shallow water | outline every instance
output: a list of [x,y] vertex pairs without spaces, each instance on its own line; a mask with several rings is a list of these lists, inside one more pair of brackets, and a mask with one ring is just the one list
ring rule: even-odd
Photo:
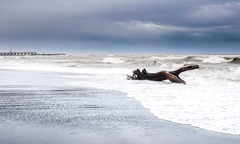
[[[68,79],[67,85],[71,85],[121,91],[127,93],[129,97],[132,97],[140,101],[144,107],[148,108],[158,118],[180,123],[187,124],[209,130],[226,133],[235,134],[240,134],[240,99],[239,95],[240,91],[240,68],[239,55],[85,55],[81,56],[73,55],[68,55],[64,56],[34,56],[12,57],[0,57],[0,69],[7,69],[29,70],[40,71],[63,72],[61,76]],[[180,77],[186,81],[187,85],[171,83],[170,81],[157,82],[149,81],[136,81],[126,80],[126,75],[131,73],[131,71],[137,68],[141,69],[146,68],[148,72],[157,72],[163,70],[176,70],[186,64],[198,64],[200,69],[193,70],[182,73]]]

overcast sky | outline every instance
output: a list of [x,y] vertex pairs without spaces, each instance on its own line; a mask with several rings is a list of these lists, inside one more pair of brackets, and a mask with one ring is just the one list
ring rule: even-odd
[[240,54],[240,0],[0,0],[0,51],[9,51],[10,47],[14,51],[60,52],[70,54],[145,54],[184,54],[195,53],[197,54],[234,53]]

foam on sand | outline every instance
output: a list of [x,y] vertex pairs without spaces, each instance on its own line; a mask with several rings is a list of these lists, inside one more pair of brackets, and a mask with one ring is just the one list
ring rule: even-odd
[[[62,76],[69,79],[68,84],[83,87],[99,88],[109,90],[115,90],[127,93],[129,97],[133,97],[139,101],[160,119],[163,119],[184,124],[189,124],[201,128],[214,131],[239,135],[240,129],[238,121],[240,116],[240,105],[235,101],[239,101],[240,86],[239,67],[238,63],[234,63],[231,61],[237,61],[239,56],[235,55],[197,55],[193,56],[179,55],[174,55],[172,59],[163,59],[169,56],[163,55],[127,55],[115,56],[96,55],[92,56],[67,56],[45,57],[26,57],[26,59],[17,59],[14,57],[8,57],[1,59],[2,63],[0,68],[4,69],[27,70],[50,72],[59,72],[64,73]],[[157,72],[163,70],[175,70],[187,64],[193,63],[199,65],[199,69],[182,73],[180,77],[186,81],[187,85],[175,84],[168,81],[159,82],[145,81],[126,81],[126,75],[131,74],[132,70],[146,68],[148,72]],[[102,61],[106,58],[111,58],[107,63]],[[121,60],[121,63],[113,63],[118,60]],[[156,63],[152,64],[154,58]],[[81,65],[77,64],[85,63]]]
[[[82,143],[97,144],[113,143],[120,144],[150,144],[168,143],[177,144],[181,143],[188,144],[209,144],[213,143],[222,144],[239,144],[240,137],[224,134],[220,134],[196,128],[189,125],[183,125],[159,119],[155,116],[136,99],[127,97],[125,93],[120,92],[83,87],[70,87],[64,84],[64,81],[73,81],[70,76],[74,77],[76,74],[70,74],[68,79],[60,77],[66,73],[39,72],[37,71],[18,71],[6,69],[0,69],[0,89],[0,125],[1,129],[0,134],[0,143],[14,144],[32,143],[39,144],[46,143],[63,144],[67,143],[76,144]],[[95,76],[95,83],[104,83],[105,77],[99,80]],[[87,80],[81,79],[79,74],[77,79],[87,83]],[[39,89],[38,84],[45,87]],[[12,81],[18,79],[19,82]],[[138,85],[142,83],[134,82]]]

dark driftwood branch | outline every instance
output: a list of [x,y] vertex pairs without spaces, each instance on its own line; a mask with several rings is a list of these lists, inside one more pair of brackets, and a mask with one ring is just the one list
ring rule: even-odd
[[198,65],[193,65],[195,66],[191,66],[183,67],[174,71],[162,71],[155,73],[148,73],[145,68],[141,71],[138,69],[134,70],[132,76],[131,75],[127,75],[127,79],[130,80],[147,80],[158,81],[167,80],[167,79],[171,81],[171,82],[178,83],[184,83],[185,85],[185,81],[180,78],[179,75],[181,73],[185,71],[196,69],[200,68],[199,67]]

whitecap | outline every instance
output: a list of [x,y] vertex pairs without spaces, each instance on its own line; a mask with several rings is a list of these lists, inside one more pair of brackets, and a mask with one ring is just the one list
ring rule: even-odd
[[101,62],[110,63],[115,63],[113,64],[121,63],[125,62],[123,59],[115,57],[107,57],[102,59],[104,60]]
[[153,60],[158,60],[165,59],[165,57],[152,56],[148,59]]
[[148,59],[152,60],[175,60],[187,58],[189,56],[172,55],[167,55],[169,56],[160,56],[162,57],[158,56],[153,56]]
[[210,56],[202,61],[205,63],[222,63],[231,61],[232,60],[227,60],[222,57],[218,56]]
[[178,59],[182,59],[187,58],[187,56],[183,56],[175,55],[170,55],[165,58],[167,59],[176,59],[174,60]]

